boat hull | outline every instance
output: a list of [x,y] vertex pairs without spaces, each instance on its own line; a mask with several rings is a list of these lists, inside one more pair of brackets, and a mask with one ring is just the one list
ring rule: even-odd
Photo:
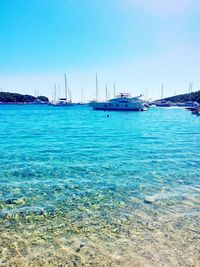
[[138,101],[133,103],[132,102],[122,103],[116,102],[112,101],[114,102],[91,102],[89,105],[95,110],[112,111],[142,111],[146,110],[142,102]]
[[106,111],[144,111],[147,109],[143,108],[139,108],[141,109],[135,108],[116,108],[118,109],[114,108],[107,108],[93,107],[94,110],[99,110],[103,111],[101,110]]

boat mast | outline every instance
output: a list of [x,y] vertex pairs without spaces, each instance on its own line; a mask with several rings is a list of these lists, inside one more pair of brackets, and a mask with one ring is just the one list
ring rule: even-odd
[[98,101],[98,83],[97,72],[96,75],[96,101]]
[[66,74],[64,75],[65,77],[65,97],[67,103],[67,81]]
[[59,94],[58,92],[59,96],[59,100],[60,98],[60,82],[59,85]]
[[113,91],[114,99],[116,95],[115,83],[114,85]]
[[162,100],[163,98],[163,87],[164,87],[162,83],[162,85],[161,98]]
[[107,83],[106,85],[106,102],[108,98],[108,94]]
[[56,103],[56,83],[54,86],[54,100]]
[[84,101],[84,92],[82,87],[81,91],[82,99],[82,104]]
[[71,103],[72,101],[72,94],[70,89],[69,88],[68,81],[67,79],[67,84],[68,98]]
[[193,83],[191,81],[189,84],[189,93],[193,92],[192,91]]
[[53,95],[53,91],[51,91],[51,95],[52,103],[54,99]]
[[189,88],[190,98],[190,102],[192,98],[192,97],[191,93],[192,95],[192,92],[193,82],[192,82],[190,83],[189,84]]
[[68,90],[69,100],[71,103],[72,101],[72,94],[70,90]]
[[191,94],[193,91],[193,82],[191,82]]
[[147,92],[148,88],[146,86],[146,102],[147,100]]

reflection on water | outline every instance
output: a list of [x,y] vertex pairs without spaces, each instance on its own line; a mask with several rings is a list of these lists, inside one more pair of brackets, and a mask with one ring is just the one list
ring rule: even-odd
[[1,110],[0,131],[0,223],[0,266],[199,266],[200,258],[200,177],[199,173],[200,159],[200,122],[198,117],[191,117],[190,113],[183,110],[159,109],[151,109],[147,112],[135,113],[112,112],[108,119],[106,113],[92,111],[86,107],[63,108],[31,106],[2,106]]

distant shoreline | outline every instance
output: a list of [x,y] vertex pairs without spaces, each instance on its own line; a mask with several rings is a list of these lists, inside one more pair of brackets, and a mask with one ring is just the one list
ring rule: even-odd
[[41,103],[27,102],[0,102],[0,105],[47,105],[50,103],[46,102],[48,103]]
[[31,95],[24,95],[16,93],[2,92],[0,92],[0,104],[2,105],[9,104],[21,104],[47,104],[49,103],[49,99],[47,97],[43,96],[39,96],[35,97]]

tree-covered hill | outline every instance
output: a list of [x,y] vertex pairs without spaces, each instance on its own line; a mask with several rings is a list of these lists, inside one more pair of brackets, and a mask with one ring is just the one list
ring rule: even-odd
[[36,97],[29,95],[22,95],[17,93],[1,92],[0,93],[0,102],[3,103],[26,103],[41,102],[39,101],[45,102],[49,102],[48,98],[44,96],[40,96],[36,98]]
[[198,101],[196,102],[200,103],[200,91],[196,91],[198,92],[194,92],[185,94],[177,95],[172,97],[164,98],[163,100],[174,102],[177,102],[182,103],[188,101]]

